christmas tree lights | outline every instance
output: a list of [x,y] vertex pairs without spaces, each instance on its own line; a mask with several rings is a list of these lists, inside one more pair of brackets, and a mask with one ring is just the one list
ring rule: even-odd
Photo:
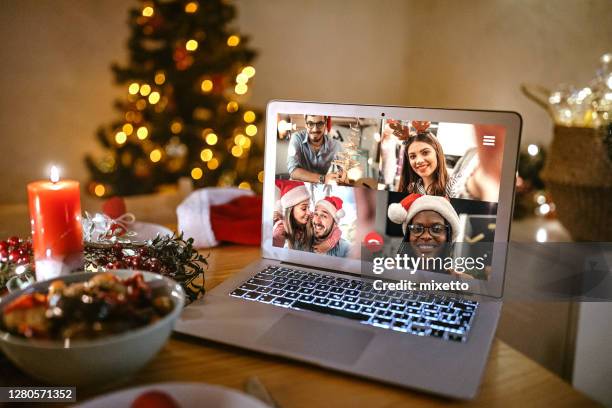
[[106,152],[100,157],[87,156],[86,161],[91,177],[90,192],[96,196],[129,195],[155,192],[161,185],[174,184],[182,177],[190,177],[196,187],[224,185],[235,185],[261,191],[263,162],[261,143],[257,141],[259,112],[245,105],[255,72],[252,62],[256,54],[249,46],[249,39],[230,26],[236,14],[235,7],[225,0],[193,1],[152,0],[144,2],[140,7],[129,11],[130,37],[128,41],[129,59],[125,65],[114,64],[112,68],[116,82],[126,90],[124,96],[115,102],[116,109],[121,113],[118,120],[99,128],[96,137]]

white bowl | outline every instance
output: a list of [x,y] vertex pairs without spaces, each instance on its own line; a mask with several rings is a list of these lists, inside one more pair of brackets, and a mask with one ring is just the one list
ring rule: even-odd
[[[141,271],[144,280],[150,284],[155,294],[159,291],[171,297],[175,306],[171,312],[154,323],[122,333],[91,340],[77,340],[70,342],[27,339],[0,330],[0,348],[15,365],[31,376],[49,383],[69,386],[90,385],[97,384],[104,385],[129,376],[146,364],[160,349],[166,342],[184,305],[184,292],[179,284],[172,280],[157,274]],[[0,311],[14,299],[24,293],[39,292],[46,292],[51,281],[42,281],[34,284],[24,289],[11,293],[0,299]],[[86,272],[64,276],[59,278],[67,284],[89,280],[95,273]],[[113,273],[122,278],[133,276],[134,270],[114,270]]]

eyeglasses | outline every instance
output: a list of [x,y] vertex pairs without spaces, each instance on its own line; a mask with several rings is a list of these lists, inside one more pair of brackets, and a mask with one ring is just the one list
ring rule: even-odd
[[431,236],[435,237],[439,237],[448,232],[448,226],[441,224],[434,224],[428,227],[426,227],[421,224],[411,224],[407,226],[411,235],[418,237],[420,236],[427,230]]
[[306,121],[306,126],[311,129],[315,127],[316,125],[316,128],[321,129],[324,127],[325,123],[324,121],[320,121],[316,122],[308,121],[307,123]]

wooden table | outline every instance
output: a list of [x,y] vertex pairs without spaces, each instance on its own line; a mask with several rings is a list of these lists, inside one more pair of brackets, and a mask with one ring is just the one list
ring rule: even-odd
[[[478,398],[469,402],[453,401],[422,393],[374,382],[281,358],[269,356],[182,335],[174,334],[156,357],[134,377],[119,385],[104,389],[77,389],[79,401],[108,391],[149,383],[175,381],[207,382],[242,390],[245,379],[250,376],[258,376],[281,407],[362,407],[438,406],[445,405],[533,407],[560,406],[598,406],[589,399],[556,376],[499,340],[495,339]],[[260,256],[259,247],[223,246],[210,251],[208,269],[206,273],[206,286],[209,290],[240,269]],[[7,362],[4,357],[0,357],[0,375],[3,385],[38,385],[37,381],[28,378]]]

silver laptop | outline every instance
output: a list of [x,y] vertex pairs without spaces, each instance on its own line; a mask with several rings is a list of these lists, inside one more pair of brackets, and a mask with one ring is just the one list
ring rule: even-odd
[[[461,399],[472,399],[477,393],[499,318],[512,210],[521,126],[521,116],[512,112],[479,111],[281,101],[272,101],[267,105],[262,238],[262,258],[208,292],[204,298],[188,306],[174,329],[178,332],[278,356],[282,356],[369,379]],[[451,257],[451,265],[428,265],[433,255]],[[471,256],[482,262],[470,265],[456,261]],[[399,264],[406,257],[413,260],[410,266]]]

